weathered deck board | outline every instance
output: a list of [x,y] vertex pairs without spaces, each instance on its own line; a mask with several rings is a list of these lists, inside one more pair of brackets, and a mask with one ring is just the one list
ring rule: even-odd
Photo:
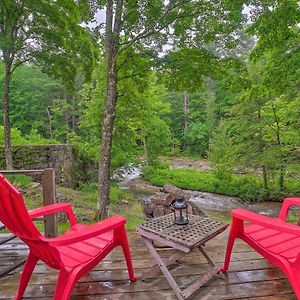
[[[285,276],[281,271],[270,264],[241,241],[237,241],[234,250],[230,270],[225,279],[220,277],[213,279],[192,296],[190,300],[203,299],[207,300],[230,299],[267,300],[292,300],[296,298]],[[176,299],[173,291],[161,274],[144,282],[140,280],[134,283],[129,283],[126,269],[121,249],[116,249],[101,263],[91,272],[77,283],[73,291],[71,299],[77,300],[104,299],[113,300],[120,299],[131,300]],[[26,290],[25,299],[44,300],[51,300],[57,277],[57,271],[49,269],[43,264],[38,264]],[[175,265],[172,269],[172,273],[181,287],[187,286],[199,275],[205,273],[209,267],[203,258],[196,251],[180,259],[180,264]],[[151,267],[154,263],[138,235],[130,232],[129,239],[131,245],[133,262],[137,276],[144,270]],[[28,251],[21,241],[13,240],[0,248],[0,270],[13,263],[17,260],[26,256]],[[18,269],[5,278],[0,279],[0,299],[13,299],[17,287],[21,269]],[[224,233],[207,244],[207,251],[218,264],[222,264],[228,235]],[[170,256],[175,251],[165,248],[160,249],[161,256],[166,257]]]

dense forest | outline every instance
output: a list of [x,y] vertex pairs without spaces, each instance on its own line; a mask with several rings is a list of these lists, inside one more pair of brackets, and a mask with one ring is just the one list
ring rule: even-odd
[[[110,176],[118,166],[143,162],[145,176],[150,182],[160,185],[171,182],[183,188],[206,190],[237,196],[250,200],[280,199],[284,195],[300,194],[300,35],[299,30],[300,10],[298,1],[257,1],[220,1],[216,4],[205,1],[124,1],[69,1],[59,10],[55,1],[33,5],[34,1],[2,1],[0,5],[0,91],[3,101],[0,138],[5,147],[7,167],[13,168],[13,157],[9,158],[10,139],[12,145],[27,144],[69,143],[75,146],[81,158],[99,165],[99,201],[100,215],[105,216],[109,203],[108,196]],[[205,174],[170,169],[159,161],[159,156],[186,156],[207,159],[212,167],[212,172]]]

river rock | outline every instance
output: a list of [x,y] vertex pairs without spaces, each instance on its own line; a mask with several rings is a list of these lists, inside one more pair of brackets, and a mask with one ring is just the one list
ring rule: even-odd
[[144,205],[144,211],[147,215],[151,215],[153,213],[154,209],[156,206],[155,204],[150,201],[148,203],[147,201]]
[[168,206],[172,204],[172,203],[175,199],[175,195],[173,194],[161,192],[157,192],[152,196],[152,200],[155,204],[160,205]]
[[192,214],[194,215],[198,215],[202,217],[206,217],[205,218],[209,216],[200,208],[194,203],[190,201],[189,201],[188,205],[192,208]]
[[170,184],[166,184],[160,191],[155,193],[150,199],[144,202],[144,214],[146,218],[156,218],[168,214],[173,213],[172,204],[177,197],[184,197],[186,202],[187,202],[188,206],[187,210],[189,214],[194,215],[198,215],[203,217],[207,217],[206,213],[199,208],[199,207],[189,200],[191,195],[189,192],[184,191],[179,188]]
[[173,185],[169,184],[165,184],[162,188],[162,192],[172,194],[176,196],[180,196],[184,197],[187,202],[189,200],[191,196],[189,192],[183,190]]
[[164,212],[165,216],[167,214],[173,213],[173,209],[169,206],[168,207],[164,207]]
[[153,212],[153,217],[159,217],[164,215],[164,206],[160,205],[156,205]]

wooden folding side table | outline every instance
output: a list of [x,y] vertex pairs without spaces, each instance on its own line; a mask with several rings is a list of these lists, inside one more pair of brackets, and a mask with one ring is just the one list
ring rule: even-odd
[[[203,247],[206,242],[222,232],[227,228],[228,224],[223,224],[217,221],[193,215],[189,215],[189,224],[185,225],[177,225],[173,224],[173,213],[160,217],[147,220],[144,224],[137,226],[137,232],[142,238],[147,248],[157,264],[149,270],[141,275],[141,279],[143,280],[157,273],[160,269],[171,286],[179,300],[186,299],[221,270],[221,266],[216,266],[215,264],[205,251]],[[181,290],[173,277],[167,267],[184,255],[191,252],[194,248],[197,248],[211,266],[213,268],[193,282],[193,283],[183,290]],[[162,259],[153,245],[153,241],[159,242],[178,250],[177,252],[167,259]]]

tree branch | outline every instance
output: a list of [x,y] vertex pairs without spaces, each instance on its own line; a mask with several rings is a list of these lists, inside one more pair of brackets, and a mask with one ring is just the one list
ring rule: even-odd
[[[156,31],[160,31],[164,29],[172,23],[175,19],[170,20],[163,25],[159,26],[158,25],[164,20],[166,16],[172,12],[174,10],[182,5],[182,4],[191,2],[191,0],[181,0],[176,3],[168,8],[166,10],[157,20],[158,21],[147,28],[146,28],[136,36],[127,42],[120,44],[124,46],[119,49],[119,53],[127,49],[128,48],[138,40],[142,39],[152,34]],[[158,26],[160,28],[155,28]]]

